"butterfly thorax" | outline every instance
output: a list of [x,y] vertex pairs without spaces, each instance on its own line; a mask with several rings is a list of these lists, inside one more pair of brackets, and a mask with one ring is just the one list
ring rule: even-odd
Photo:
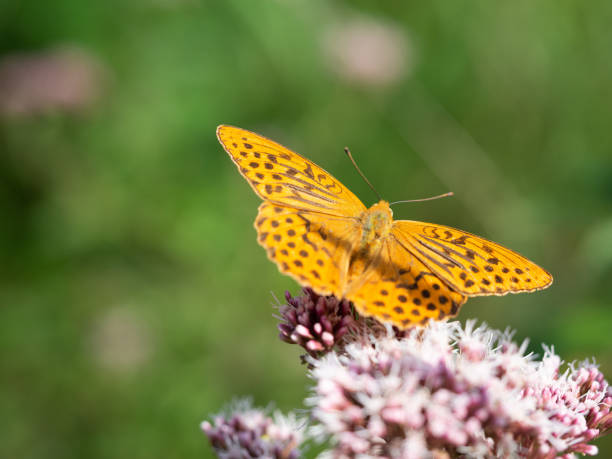
[[362,232],[362,237],[360,243],[360,249],[363,249],[375,242],[385,238],[389,233],[391,229],[393,220],[393,214],[388,202],[384,201],[380,201],[365,211],[360,215],[360,220]]

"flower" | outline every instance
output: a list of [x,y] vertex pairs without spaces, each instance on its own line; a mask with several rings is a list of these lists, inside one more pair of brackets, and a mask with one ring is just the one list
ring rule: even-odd
[[382,21],[367,17],[358,17],[336,24],[326,30],[322,42],[322,48],[331,69],[344,80],[366,88],[377,88],[390,86],[411,73],[414,62],[412,43],[404,30],[389,22]]
[[473,457],[515,457],[546,458],[575,453],[594,455],[598,449],[587,442],[611,430],[612,390],[593,363],[570,364],[563,372],[560,358],[547,348],[540,362],[526,352],[526,342],[519,345],[513,342],[511,333],[493,330],[484,325],[475,328],[475,321],[469,321],[463,329],[458,322],[436,322],[422,329],[411,330],[400,340],[389,327],[386,337],[370,334],[368,340],[357,340],[345,346],[342,354],[333,351],[318,359],[310,358],[311,376],[316,382],[314,393],[306,402],[313,407],[313,417],[319,422],[314,431],[319,438],[332,437],[334,447],[331,457],[377,456],[382,457],[456,457],[462,455]]
[[337,345],[342,343],[345,336],[357,323],[352,316],[350,303],[346,300],[339,301],[335,296],[323,296],[319,295],[309,288],[304,288],[301,296],[292,297],[289,292],[284,293],[288,304],[279,307],[280,317],[282,321],[278,326],[280,339],[288,343],[301,345],[312,357],[317,357],[329,351]]
[[100,98],[106,78],[106,70],[96,58],[84,50],[73,48],[64,48],[31,53],[14,54],[3,57],[0,61],[0,115],[34,115],[51,111],[80,112],[89,107]]
[[284,416],[278,412],[273,413],[273,417],[267,416],[264,410],[253,408],[248,398],[234,402],[230,407],[227,414],[218,415],[214,417],[214,425],[207,421],[201,422],[201,428],[208,438],[219,459],[243,459],[258,458],[281,459],[297,459],[300,455],[299,447],[303,439],[303,427],[298,424],[294,415]]

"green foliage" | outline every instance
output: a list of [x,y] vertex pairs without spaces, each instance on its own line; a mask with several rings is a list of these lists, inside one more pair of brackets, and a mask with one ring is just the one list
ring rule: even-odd
[[[552,272],[556,283],[538,294],[469,300],[459,318],[477,317],[497,328],[512,327],[538,351],[540,341],[552,344],[568,359],[594,356],[612,379],[611,314],[612,237],[610,219],[612,196],[612,106],[609,102],[612,4],[605,2],[388,2],[154,0],[131,2],[84,2],[60,0],[53,2],[0,2],[0,55],[47,52],[58,47],[76,47],[99,63],[101,95],[74,111],[56,107],[27,114],[0,114],[0,411],[4,417],[0,456],[25,458],[208,457],[212,455],[197,424],[235,396],[254,395],[256,405],[274,401],[283,411],[301,407],[308,383],[296,350],[276,339],[272,292],[298,291],[293,281],[280,275],[256,243],[252,226],[258,201],[214,138],[216,124],[229,123],[264,134],[311,158],[349,186],[369,206],[375,199],[341,152],[346,144],[381,195],[391,200],[418,198],[453,190],[456,198],[395,207],[395,217],[443,223],[480,234],[517,250]],[[330,54],[340,42],[329,30],[354,20],[377,22],[399,34],[402,68],[391,80],[375,83],[352,78]],[[602,458],[612,454],[610,439],[600,442]]]

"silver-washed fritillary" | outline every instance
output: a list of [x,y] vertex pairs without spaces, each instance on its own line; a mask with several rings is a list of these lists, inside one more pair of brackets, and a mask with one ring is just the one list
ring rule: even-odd
[[263,199],[255,223],[259,244],[266,248],[269,259],[276,263],[282,273],[288,274],[303,286],[308,286],[321,295],[331,294],[352,301],[359,313],[394,325],[402,329],[454,316],[469,296],[500,295],[544,289],[553,282],[550,274],[518,253],[467,232],[445,226],[414,221],[394,221],[388,202],[382,200],[368,209],[355,195],[330,174],[302,156],[262,136],[236,127],[222,125],[217,128],[218,139],[257,195]]

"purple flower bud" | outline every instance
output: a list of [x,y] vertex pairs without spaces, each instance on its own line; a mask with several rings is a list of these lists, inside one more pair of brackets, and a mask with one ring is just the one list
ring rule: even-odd
[[343,338],[347,337],[347,332],[356,326],[356,322],[351,315],[350,303],[346,300],[340,301],[333,296],[322,296],[315,293],[312,289],[304,288],[300,296],[292,297],[288,292],[284,293],[287,303],[279,308],[281,323],[279,327],[281,340],[298,344],[304,348],[310,356],[317,357],[325,354],[333,348],[343,344]]
[[323,326],[325,330],[329,332],[333,332],[334,325],[332,323],[327,316],[322,316],[320,319]]
[[310,332],[308,328],[307,329],[304,325],[298,324],[295,329],[295,332],[299,335],[308,338],[313,338],[313,336]]
[[277,336],[283,341],[290,344],[294,344],[294,343],[290,336],[283,332],[282,332]]
[[334,342],[334,335],[326,331],[322,333],[321,338],[322,342],[324,343],[327,348],[331,348],[333,346]]
[[306,349],[309,351],[313,352],[322,351],[325,349],[324,345],[317,341],[313,340],[309,340],[306,344]]

